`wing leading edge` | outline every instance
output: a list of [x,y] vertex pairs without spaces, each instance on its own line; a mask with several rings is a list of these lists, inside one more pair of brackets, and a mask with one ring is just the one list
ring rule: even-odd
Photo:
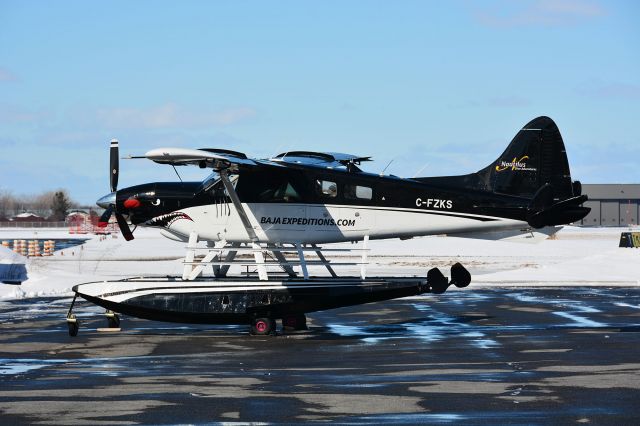
[[175,148],[167,147],[165,148],[157,148],[149,151],[143,156],[146,158],[160,164],[167,164],[176,166],[187,165],[196,165],[202,168],[212,168],[215,170],[228,169],[234,166],[257,166],[255,161],[247,158],[218,150],[214,152],[210,150],[179,148]]

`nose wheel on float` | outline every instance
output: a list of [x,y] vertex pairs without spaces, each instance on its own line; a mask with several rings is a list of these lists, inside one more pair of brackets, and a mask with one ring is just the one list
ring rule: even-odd
[[73,337],[77,336],[79,329],[79,323],[75,315],[72,314],[67,316],[66,320],[67,322],[69,335]]
[[[78,319],[72,312],[77,296],[77,293],[75,293],[70,307],[68,311],[66,316],[66,320],[68,328],[68,332],[71,337],[77,336],[79,329],[80,324]],[[106,310],[105,315],[107,318],[108,327],[107,330],[119,331],[120,323],[120,319],[118,315],[114,312],[110,310]]]
[[72,312],[75,301],[77,297],[77,293],[75,293],[70,307],[68,311],[66,316],[66,320],[68,328],[69,335],[73,337],[77,336],[79,328],[79,323],[76,317]]

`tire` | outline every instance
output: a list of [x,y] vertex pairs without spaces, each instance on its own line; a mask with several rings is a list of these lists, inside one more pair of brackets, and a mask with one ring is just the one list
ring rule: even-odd
[[77,336],[79,329],[79,324],[77,320],[73,322],[67,322],[68,326],[68,331],[70,336],[73,337]]
[[297,331],[304,330],[308,330],[306,322],[306,316],[303,314],[296,314],[294,315],[287,315],[282,318],[283,329],[288,330]]
[[113,314],[113,316],[109,317],[108,318],[108,327],[111,328],[118,328],[120,325],[120,320],[117,314]]
[[253,335],[267,335],[271,334],[275,332],[276,325],[274,320],[270,318],[255,318],[252,323],[250,333]]

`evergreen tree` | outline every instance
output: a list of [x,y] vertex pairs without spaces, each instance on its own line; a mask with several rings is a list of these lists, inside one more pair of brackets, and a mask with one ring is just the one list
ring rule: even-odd
[[51,219],[58,221],[64,221],[66,217],[71,204],[64,191],[58,191],[54,194],[51,206],[52,214]]

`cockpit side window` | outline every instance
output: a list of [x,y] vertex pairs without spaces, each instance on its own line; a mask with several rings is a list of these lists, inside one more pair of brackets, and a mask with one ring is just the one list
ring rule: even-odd
[[335,198],[337,195],[337,186],[336,182],[331,181],[322,179],[316,179],[315,183],[316,191],[321,197],[326,198]]
[[372,200],[373,196],[373,191],[371,187],[360,185],[344,184],[344,195],[345,199]]
[[217,173],[213,173],[207,177],[203,182],[200,191],[205,192],[209,191],[217,183],[221,183],[219,175]]
[[[228,196],[225,186],[221,179],[218,176],[217,179],[212,178],[205,181],[202,186],[202,191],[206,192],[210,195],[215,196]],[[229,179],[233,187],[237,187],[237,184],[239,179],[239,175],[230,175]]]

